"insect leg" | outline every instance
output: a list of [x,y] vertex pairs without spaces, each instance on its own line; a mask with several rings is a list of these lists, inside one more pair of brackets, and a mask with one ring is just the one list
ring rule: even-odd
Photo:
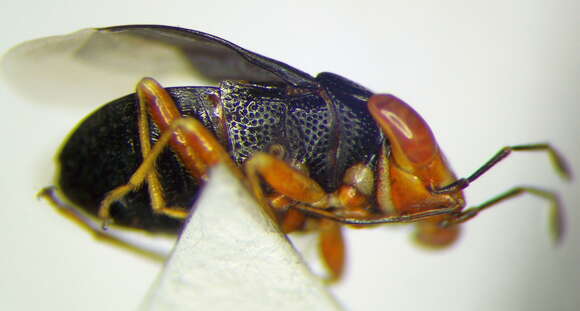
[[323,260],[330,272],[330,275],[328,281],[331,282],[339,280],[341,277],[343,272],[345,260],[345,247],[341,227],[338,223],[325,219],[321,219],[319,226],[320,226],[319,233],[319,246]]
[[344,224],[363,225],[370,225],[388,223],[406,223],[427,220],[435,216],[456,214],[458,210],[456,206],[451,207],[437,208],[400,215],[390,215],[386,216],[382,214],[376,215],[358,208],[343,208],[331,210],[332,205],[330,201],[333,197],[326,194],[319,184],[310,178],[295,170],[285,162],[267,153],[257,152],[246,163],[245,168],[252,190],[258,199],[263,202],[265,197],[261,186],[260,176],[277,192],[303,204],[298,204],[292,207],[311,215],[336,221]]
[[[272,187],[274,191],[295,202],[300,206],[307,204],[324,208],[328,207],[328,196],[318,183],[302,173],[294,169],[287,163],[271,154],[259,152],[253,155],[246,163],[245,167],[250,184],[257,198],[263,201],[264,196],[259,175],[263,178],[268,185]],[[339,279],[342,273],[345,259],[345,249],[340,225],[334,221],[322,218],[319,223],[319,246],[324,261],[330,272],[330,281]],[[291,208],[281,221],[283,229],[291,231],[304,222],[304,214],[297,209]],[[286,207],[291,207],[295,205],[286,203]],[[271,204],[277,202],[268,198]]]
[[276,212],[278,221],[283,232],[285,233],[289,233],[301,230],[304,226],[306,220],[306,216],[301,212],[295,209],[289,208],[297,203],[284,195],[280,194],[273,194],[266,197],[266,201],[271,208]]
[[58,212],[66,217],[94,236],[94,238],[110,243],[115,246],[130,250],[144,257],[157,261],[161,261],[165,259],[165,256],[153,250],[124,239],[122,237],[100,230],[100,225],[79,211],[79,209],[61,200],[59,195],[55,186],[44,188],[38,195],[38,197],[47,200]]
[[504,201],[526,193],[534,195],[549,200],[551,208],[549,222],[550,220],[550,232],[553,238],[556,243],[560,241],[562,237],[564,229],[562,211],[560,202],[558,196],[553,192],[531,187],[515,187],[477,206],[466,209],[454,217],[448,218],[441,223],[440,226],[447,227],[465,222],[476,216],[479,212]]
[[416,229],[413,237],[415,242],[416,242],[421,246],[431,249],[441,249],[451,245],[459,238],[461,231],[461,226],[457,225],[445,227],[441,226],[441,222],[449,217],[438,216],[431,220],[418,222],[416,225]]
[[433,190],[433,193],[440,194],[451,193],[459,191],[467,187],[472,182],[481,176],[498,163],[510,155],[514,151],[542,151],[547,152],[554,166],[557,173],[566,179],[571,179],[571,172],[562,156],[561,156],[557,150],[548,144],[528,144],[524,145],[506,146],[501,149],[489,160],[471,175],[466,178],[462,178],[446,186]]
[[[294,169],[284,161],[270,154],[262,152],[258,152],[245,162],[245,169],[250,186],[257,200],[265,205],[265,197],[259,176],[278,193],[283,195],[295,201],[321,207],[327,206],[327,197],[325,192],[319,184],[304,174]],[[268,213],[274,218],[271,208],[268,208]]]
[[[155,162],[165,147],[169,145],[178,154],[184,165],[193,176],[203,180],[207,179],[207,168],[220,162],[226,163],[236,175],[242,176],[242,174],[212,133],[208,130],[196,119],[182,117],[168,93],[153,79],[145,78],[137,86],[140,108],[139,128],[141,141],[145,143],[142,148],[143,162],[131,177],[128,183],[111,191],[100,204],[99,217],[105,221],[104,226],[110,217],[110,208],[111,204],[142,185],[144,181],[148,181],[153,211],[181,219],[186,218],[188,213],[185,209],[174,207],[166,207],[163,197],[163,190],[157,176]],[[156,125],[164,132],[152,149],[149,145],[149,128],[147,122],[147,109]]]
[[410,223],[433,219],[437,216],[452,215],[457,213],[457,207],[448,207],[432,209],[401,215],[391,215],[387,216],[381,215],[361,215],[360,213],[350,214],[342,214],[335,211],[328,210],[305,205],[297,205],[293,207],[302,211],[307,214],[318,217],[333,220],[340,223],[352,225],[373,225],[395,223]]
[[[146,179],[152,208],[156,211],[178,218],[185,218],[187,215],[187,211],[177,208],[167,208],[163,194],[163,190],[153,161],[147,166],[147,169],[137,170],[126,185],[120,186],[109,192],[102,202],[99,211],[99,216],[106,221],[109,217],[109,209],[111,204],[142,185]],[[143,159],[147,158],[151,150],[150,136],[149,133],[150,129],[148,119],[148,105],[174,106],[173,102],[169,96],[164,91],[160,91],[155,82],[149,79],[143,79],[137,84],[136,91],[138,98],[139,109],[138,122],[138,129],[142,155]],[[171,113],[165,113],[174,118],[178,118],[172,109],[165,108]],[[159,142],[163,145],[168,143]],[[105,222],[102,226],[106,226]]]
[[[101,204],[99,212],[99,217],[106,220],[109,216],[109,210],[111,204],[129,192],[134,190],[142,184],[150,171],[154,168],[155,162],[165,147],[167,147],[172,136],[176,131],[181,130],[189,139],[191,149],[195,150],[197,154],[191,154],[192,157],[199,157],[210,166],[223,162],[238,176],[242,178],[242,174],[237,167],[229,157],[212,133],[204,127],[202,123],[195,119],[191,118],[184,118],[176,120],[172,123],[168,130],[163,133],[139,167],[131,177],[128,183],[117,188],[110,192]],[[180,216],[177,212],[167,215],[179,218],[185,218],[187,214]],[[164,213],[170,208],[162,208],[160,211]]]

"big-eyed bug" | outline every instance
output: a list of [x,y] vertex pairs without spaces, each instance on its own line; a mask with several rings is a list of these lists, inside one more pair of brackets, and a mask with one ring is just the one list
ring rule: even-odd
[[219,81],[217,86],[189,86],[165,88],[151,78],[145,78],[138,83],[136,92],[106,104],[83,121],[65,142],[58,156],[58,184],[41,192],[57,205],[75,213],[79,210],[100,218],[103,222],[155,232],[178,233],[208,175],[208,168],[223,162],[242,179],[278,222],[284,232],[318,229],[322,256],[334,279],[340,278],[344,264],[344,248],[340,225],[370,226],[387,223],[417,222],[416,240],[431,247],[443,247],[455,242],[459,233],[459,225],[499,202],[523,193],[538,195],[551,201],[553,210],[551,228],[556,241],[562,237],[560,207],[555,193],[531,187],[515,187],[482,204],[466,209],[462,190],[513,151],[543,151],[549,154],[558,172],[567,177],[569,173],[559,154],[548,144],[517,145],[503,148],[471,176],[458,179],[451,170],[428,125],[416,111],[395,96],[375,93],[338,75],[326,72],[313,76],[280,62],[249,51],[215,36],[196,31],[166,26],[134,25],[87,30],[70,36],[73,41],[83,39],[83,48],[98,49],[121,43],[140,47],[148,44],[176,51],[203,76]]

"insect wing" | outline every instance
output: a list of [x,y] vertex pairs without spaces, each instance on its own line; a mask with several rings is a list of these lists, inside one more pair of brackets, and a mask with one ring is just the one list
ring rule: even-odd
[[6,80],[18,91],[29,98],[46,102],[52,100],[79,102],[79,97],[86,101],[95,101],[104,102],[132,91],[137,80],[146,76],[152,76],[168,85],[216,84],[220,81],[227,79],[260,82],[284,82],[294,86],[311,87],[315,85],[314,79],[306,73],[280,62],[249,51],[220,38],[202,32],[167,26],[153,25],[129,25],[95,29],[86,29],[67,35],[49,37],[26,42],[8,51],[2,61],[2,72]]
[[120,34],[135,38],[139,38],[157,44],[175,47],[197,71],[207,78],[217,82],[228,79],[235,80],[246,80],[256,82],[285,82],[295,86],[301,86],[306,87],[312,85],[314,80],[310,75],[279,61],[251,52],[223,39],[203,32],[175,27],[155,25],[127,25],[99,29],[99,33]]

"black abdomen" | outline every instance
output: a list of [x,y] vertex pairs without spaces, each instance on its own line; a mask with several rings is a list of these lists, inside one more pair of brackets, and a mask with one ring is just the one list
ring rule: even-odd
[[[135,95],[131,94],[105,105],[81,122],[64,144],[58,158],[60,166],[58,179],[59,187],[68,200],[93,215],[97,214],[99,205],[106,193],[119,186],[127,183],[130,177],[142,162],[141,149],[138,132],[138,106]],[[156,232],[177,233],[181,225],[181,221],[161,215],[152,214],[147,187],[143,186],[140,190],[130,193],[118,202],[112,205],[111,214],[116,224]],[[191,207],[197,196],[200,184],[182,167],[179,158],[169,149],[165,149],[157,163],[160,179],[165,191],[165,197],[169,206]],[[198,118],[211,130],[210,119],[203,103],[207,94],[216,94],[215,88],[182,87],[184,88],[167,88],[183,114]],[[153,125],[152,134],[153,141],[159,136],[159,130]]]

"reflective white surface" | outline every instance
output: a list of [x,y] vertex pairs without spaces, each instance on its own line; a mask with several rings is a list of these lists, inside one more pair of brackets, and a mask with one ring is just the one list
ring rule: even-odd
[[[202,30],[222,37],[246,48],[290,64],[311,74],[329,70],[358,82],[378,92],[391,92],[411,104],[428,121],[458,176],[468,175],[503,145],[549,140],[563,152],[576,174],[580,165],[579,123],[580,61],[578,2],[487,1],[479,3],[456,1],[394,1],[378,3],[359,1],[354,4],[331,1],[314,7],[306,1],[280,7],[265,1],[246,1],[234,4],[187,1],[61,1],[43,2],[25,0],[0,3],[1,52],[25,40],[67,33],[88,27],[141,23],[167,24]],[[464,226],[464,235],[454,248],[441,252],[426,252],[409,243],[410,226],[348,231],[349,264],[345,279],[333,289],[341,303],[351,310],[404,310],[431,309],[440,310],[574,310],[579,303],[580,275],[580,220],[578,183],[564,183],[554,174],[545,156],[538,154],[516,154],[472,185],[466,192],[469,203],[477,204],[517,184],[536,185],[560,191],[566,208],[568,230],[561,246],[552,247],[547,231],[547,209],[543,201],[526,196],[506,203],[482,214]],[[0,186],[1,205],[0,310],[132,310],[138,306],[161,266],[96,241],[34,197],[36,191],[51,183],[54,170],[52,158],[61,142],[78,121],[101,104],[91,93],[74,103],[46,104],[25,101],[1,83],[2,139]]]
[[324,284],[323,280],[313,274],[293,247],[264,210],[259,208],[254,198],[250,194],[225,166],[218,166],[212,171],[205,191],[198,200],[195,215],[188,223],[162,272],[152,286],[140,309],[141,311],[230,310],[266,311],[275,310],[320,310],[337,311],[341,309]]

